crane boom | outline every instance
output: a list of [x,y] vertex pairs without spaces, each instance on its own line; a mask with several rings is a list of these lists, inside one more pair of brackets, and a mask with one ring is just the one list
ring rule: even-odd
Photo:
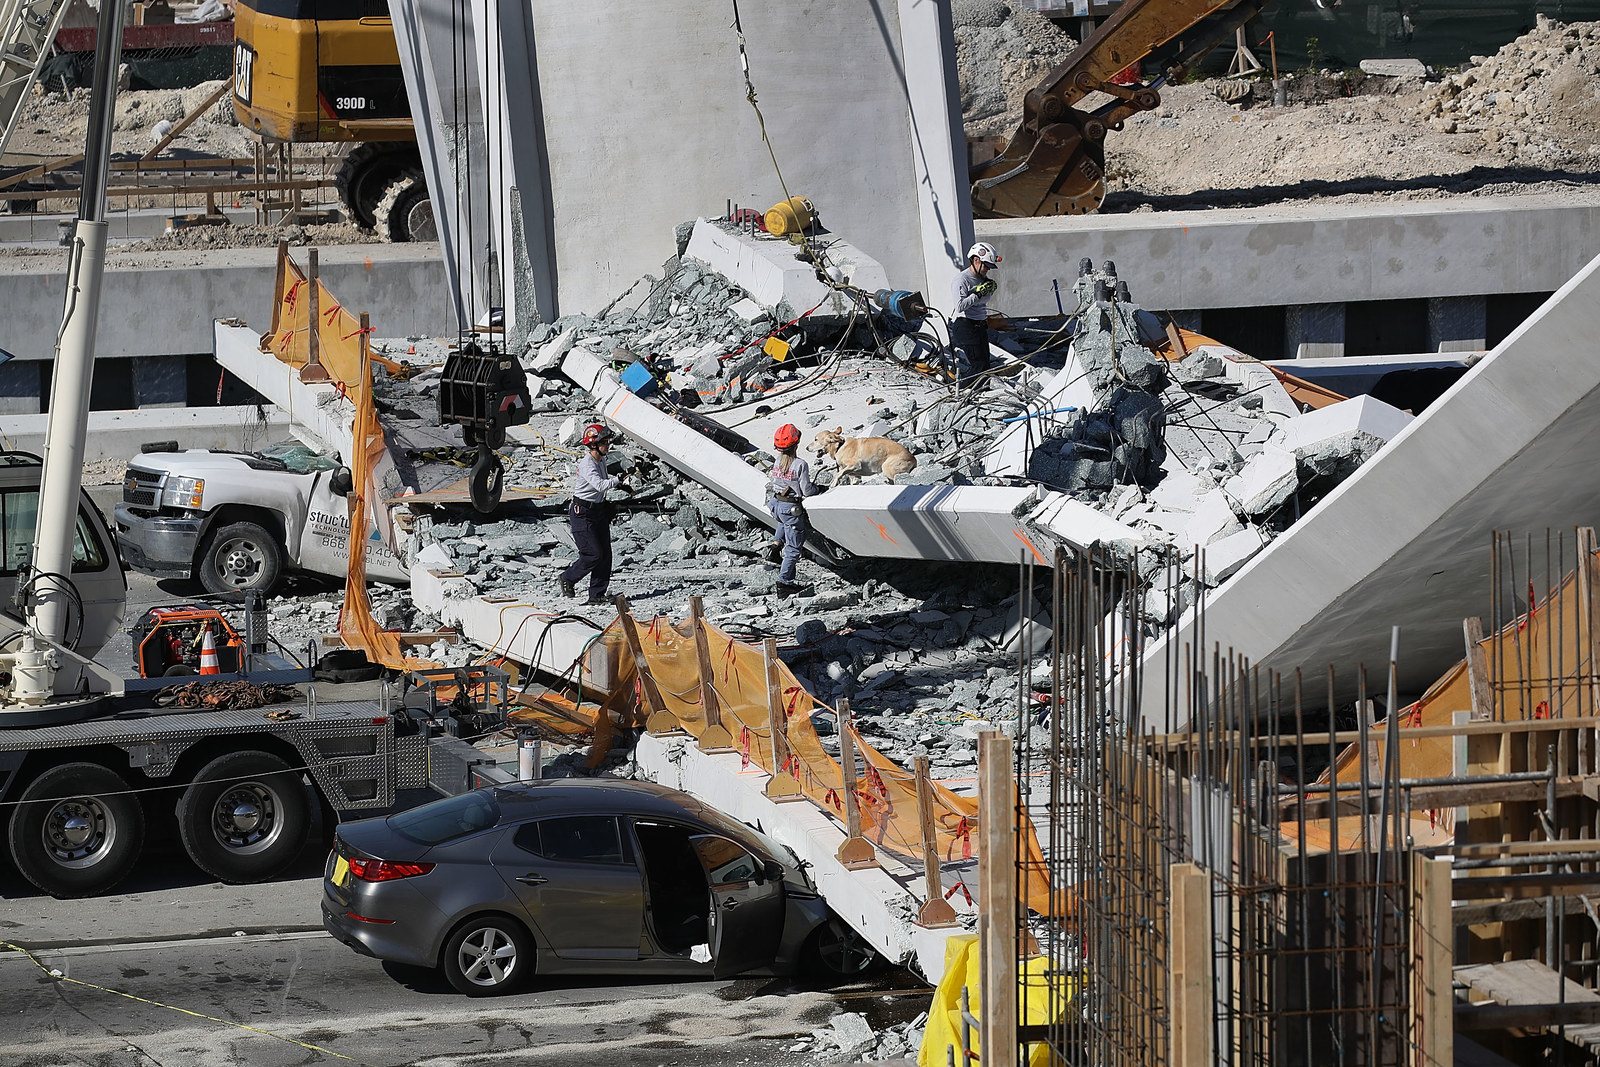
[[[1159,85],[1180,75],[1262,9],[1269,0],[1123,0],[1117,11],[1025,96],[1022,123],[1000,154],[970,170],[972,203],[977,216],[994,218],[1086,213],[1098,209],[1104,198],[1104,142],[1107,132],[1120,130],[1127,117],[1160,105]],[[1120,72],[1154,55],[1161,62],[1163,74],[1148,84],[1122,85],[1112,81]],[[1079,106],[1094,93],[1109,99],[1088,110]]]

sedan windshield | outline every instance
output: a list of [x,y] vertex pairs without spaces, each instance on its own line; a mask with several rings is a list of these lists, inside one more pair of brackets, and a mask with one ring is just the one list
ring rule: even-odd
[[500,808],[489,791],[478,791],[429,803],[390,817],[388,821],[390,828],[409,840],[424,845],[437,845],[496,825],[500,817]]

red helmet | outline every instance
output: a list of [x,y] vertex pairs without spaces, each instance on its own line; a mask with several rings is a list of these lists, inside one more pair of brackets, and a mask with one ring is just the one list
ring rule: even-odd
[[801,439],[801,432],[793,424],[785,424],[776,431],[774,438],[774,447],[780,450],[786,450],[796,447]]
[[586,446],[594,446],[610,440],[614,435],[610,429],[603,424],[596,423],[588,425],[585,429],[580,442]]

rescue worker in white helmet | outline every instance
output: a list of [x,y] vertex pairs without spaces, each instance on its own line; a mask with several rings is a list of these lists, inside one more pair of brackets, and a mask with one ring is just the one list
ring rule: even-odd
[[951,285],[952,316],[950,323],[951,366],[958,388],[965,386],[990,368],[987,298],[996,291],[997,285],[988,275],[1002,260],[992,245],[981,241],[972,245],[967,254],[968,267],[953,277]]
[[777,457],[770,474],[767,504],[776,524],[773,544],[769,550],[769,559],[781,553],[781,563],[775,588],[778,596],[785,597],[806,592],[810,587],[798,581],[798,564],[802,547],[810,529],[803,505],[803,499],[819,492],[811,477],[808,463],[796,455],[802,435],[796,426],[787,423],[776,431],[773,442]]

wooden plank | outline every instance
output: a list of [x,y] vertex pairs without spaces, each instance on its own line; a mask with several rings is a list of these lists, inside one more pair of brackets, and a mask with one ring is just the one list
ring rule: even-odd
[[1210,1050],[1214,1032],[1212,1005],[1214,992],[1211,974],[1211,895],[1208,875],[1192,862],[1171,866],[1171,946],[1170,1009],[1173,1020],[1172,1041],[1173,1067],[1213,1067],[1213,1058]]
[[624,636],[634,660],[648,714],[646,729],[651,734],[667,734],[681,729],[676,719],[668,709],[650,670],[627,599],[624,595],[619,594],[614,598]]
[[929,758],[923,754],[915,757],[914,767],[917,796],[917,810],[924,864],[926,898],[919,911],[917,924],[929,928],[949,927],[957,925],[954,909],[943,897],[939,854],[934,816],[934,796],[931,783]]
[[1544,918],[1552,905],[1556,914],[1581,915],[1586,912],[1586,901],[1582,895],[1568,896],[1544,897],[1486,903],[1456,903],[1451,910],[1452,922],[1456,927]]
[[1564,1026],[1584,1026],[1600,1024],[1600,1001],[1593,1002],[1502,1005],[1504,1004],[1461,1004],[1456,1006],[1454,1013],[1454,1025],[1459,1030],[1549,1030]]
[[1451,862],[1449,858],[1429,859],[1419,853],[1412,853],[1412,955],[1413,991],[1411,1007],[1411,1033],[1415,1067],[1454,1067],[1452,1008],[1454,1003],[1452,966],[1454,929],[1451,912]]
[[854,728],[848,700],[840,699],[837,710],[843,797],[847,837],[837,850],[836,857],[846,869],[860,869],[877,865],[874,846],[862,836],[856,765],[856,755]]
[[[1595,527],[1585,526],[1577,529],[1579,564],[1575,578],[1580,598],[1579,610],[1582,630],[1581,646],[1585,651],[1578,666],[1581,675],[1588,674],[1589,707],[1591,714],[1600,714],[1600,616],[1597,612],[1596,584],[1600,569],[1596,564],[1597,545]],[[1587,730],[1579,734],[1579,772],[1600,773],[1600,753],[1595,752],[1594,739]]]
[[[1017,1067],[1017,1005],[1018,914],[1014,826],[1017,792],[1009,739],[987,731],[979,739],[979,770],[978,822],[982,840],[979,853],[980,905],[987,942],[980,976],[982,1013],[980,1031],[980,1045],[984,1067]],[[919,757],[919,774],[926,774],[926,757]],[[923,809],[921,783],[919,778],[919,811]],[[927,847],[928,835],[925,829],[923,846]]]
[[[1482,804],[1536,802],[1545,799],[1548,786],[1544,780],[1501,782],[1468,779],[1457,785],[1417,786],[1402,789],[1401,796],[1408,801],[1412,811]],[[1582,797],[1600,786],[1592,778],[1565,777],[1556,779],[1557,798]],[[1304,805],[1307,818],[1327,818],[1332,802],[1328,796],[1306,798]],[[1344,812],[1354,811],[1362,795],[1358,788],[1341,789],[1338,794],[1340,809]],[[1285,820],[1295,818],[1300,801],[1290,797],[1283,807]],[[1369,806],[1381,791],[1381,784],[1374,782],[1368,788]]]
[[1470,617],[1463,620],[1466,665],[1468,677],[1472,719],[1476,721],[1491,721],[1494,717],[1493,695],[1488,670],[1486,653],[1482,646],[1484,638],[1484,629],[1481,617]]
[[[1505,733],[1557,732],[1565,730],[1600,727],[1600,717],[1582,716],[1560,718],[1481,722],[1473,721],[1462,725],[1444,724],[1403,728],[1402,739],[1409,740],[1443,737],[1493,735]],[[1247,749],[1269,747],[1273,738],[1253,736],[1243,737],[1232,731],[1206,735],[1214,744],[1229,746],[1241,745]],[[1341,731],[1331,735],[1327,733],[1306,733],[1302,740],[1306,746],[1331,744],[1341,746],[1360,743],[1360,731]],[[1195,742],[1191,734],[1149,735],[1146,742],[1153,751],[1163,748],[1186,750]]]
[[1457,859],[1492,858],[1502,856],[1536,855],[1591,852],[1600,858],[1600,839],[1590,838],[1572,838],[1556,840],[1495,842],[1476,843],[1453,846],[1450,854]]
[[690,599],[691,625],[695,642],[700,697],[706,724],[697,744],[702,752],[710,754],[734,751],[733,740],[722,719],[720,700],[715,689],[715,675],[712,664],[702,596],[693,594]]
[[1573,895],[1600,895],[1600,872],[1574,873],[1551,873],[1541,872],[1518,875],[1491,875],[1454,880],[1452,888],[1453,899],[1460,900],[1480,899],[1491,897],[1506,899],[1526,899],[1531,897]]
[[787,713],[783,700],[780,677],[778,671],[779,660],[775,639],[768,638],[764,642],[763,647],[767,692],[768,720],[773,768],[764,794],[775,801],[794,801],[804,799],[797,776],[791,773],[789,767],[792,757],[787,731]]

